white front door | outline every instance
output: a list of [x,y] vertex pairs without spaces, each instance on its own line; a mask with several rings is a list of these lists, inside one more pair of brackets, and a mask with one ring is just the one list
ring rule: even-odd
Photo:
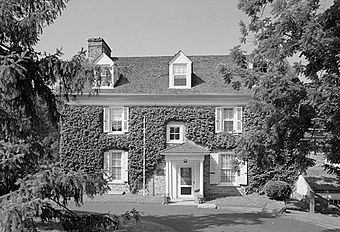
[[179,197],[192,197],[193,195],[193,168],[191,167],[185,166],[187,167],[179,167]]

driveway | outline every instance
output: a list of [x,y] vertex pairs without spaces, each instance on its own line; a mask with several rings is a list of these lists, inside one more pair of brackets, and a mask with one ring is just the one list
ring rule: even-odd
[[[179,205],[175,206],[170,205],[150,204],[122,203],[94,202],[85,202],[83,206],[77,209],[92,212],[110,212],[116,214],[121,214],[134,208],[140,212],[142,212],[143,220],[151,222],[154,225],[160,224],[165,227],[160,226],[160,230],[155,229],[154,231],[177,231],[189,232],[190,231],[207,231],[211,232],[218,231],[234,231],[243,232],[247,231],[258,232],[317,232],[325,232],[338,231],[336,230],[328,230],[317,226],[283,217],[260,213],[247,213],[233,212],[225,210],[207,209],[201,209],[196,206],[183,206]],[[137,231],[143,231],[141,228]]]

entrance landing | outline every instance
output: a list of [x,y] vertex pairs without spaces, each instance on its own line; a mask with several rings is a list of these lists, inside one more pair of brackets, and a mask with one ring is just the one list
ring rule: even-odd
[[197,205],[197,202],[196,204],[194,199],[172,199],[169,204],[170,205]]

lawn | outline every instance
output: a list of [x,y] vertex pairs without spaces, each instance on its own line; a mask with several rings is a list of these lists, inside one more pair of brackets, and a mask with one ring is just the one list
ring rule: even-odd
[[[133,204],[142,206],[143,205],[154,205],[158,207],[157,205],[161,206],[163,199],[161,196],[146,196],[130,194],[120,195],[107,195],[98,196],[91,198],[84,196],[84,204],[94,204],[100,208],[104,208],[111,204],[112,206],[116,204]],[[211,203],[215,204],[219,208],[238,207],[259,208],[263,208],[269,203],[274,201],[269,199],[265,196],[259,196],[248,195],[244,196],[240,196],[220,198],[208,201],[207,203]],[[137,227],[141,231],[156,231],[161,225],[146,221],[142,220],[136,227],[135,222],[129,222],[123,226],[121,231],[134,231]],[[47,226],[39,226],[40,231],[45,232],[62,232],[61,226],[57,224],[51,224]],[[162,231],[170,231],[170,229],[162,228]],[[75,209],[78,207],[70,207]]]
[[214,203],[217,207],[245,207],[258,208],[262,208],[266,206],[268,204],[272,202],[276,202],[274,200],[270,200],[267,196],[261,195],[246,195],[244,196],[233,196],[229,197],[219,198],[212,200],[206,202],[210,203]]

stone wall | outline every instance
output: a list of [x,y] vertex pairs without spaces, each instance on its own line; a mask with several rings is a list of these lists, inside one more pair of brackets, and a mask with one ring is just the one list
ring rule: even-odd
[[[149,178],[147,183],[146,184],[146,194],[156,196],[154,195],[164,196],[166,192],[166,187],[165,168],[165,161],[161,161],[157,166],[151,178]],[[143,191],[139,191],[140,194]]]

